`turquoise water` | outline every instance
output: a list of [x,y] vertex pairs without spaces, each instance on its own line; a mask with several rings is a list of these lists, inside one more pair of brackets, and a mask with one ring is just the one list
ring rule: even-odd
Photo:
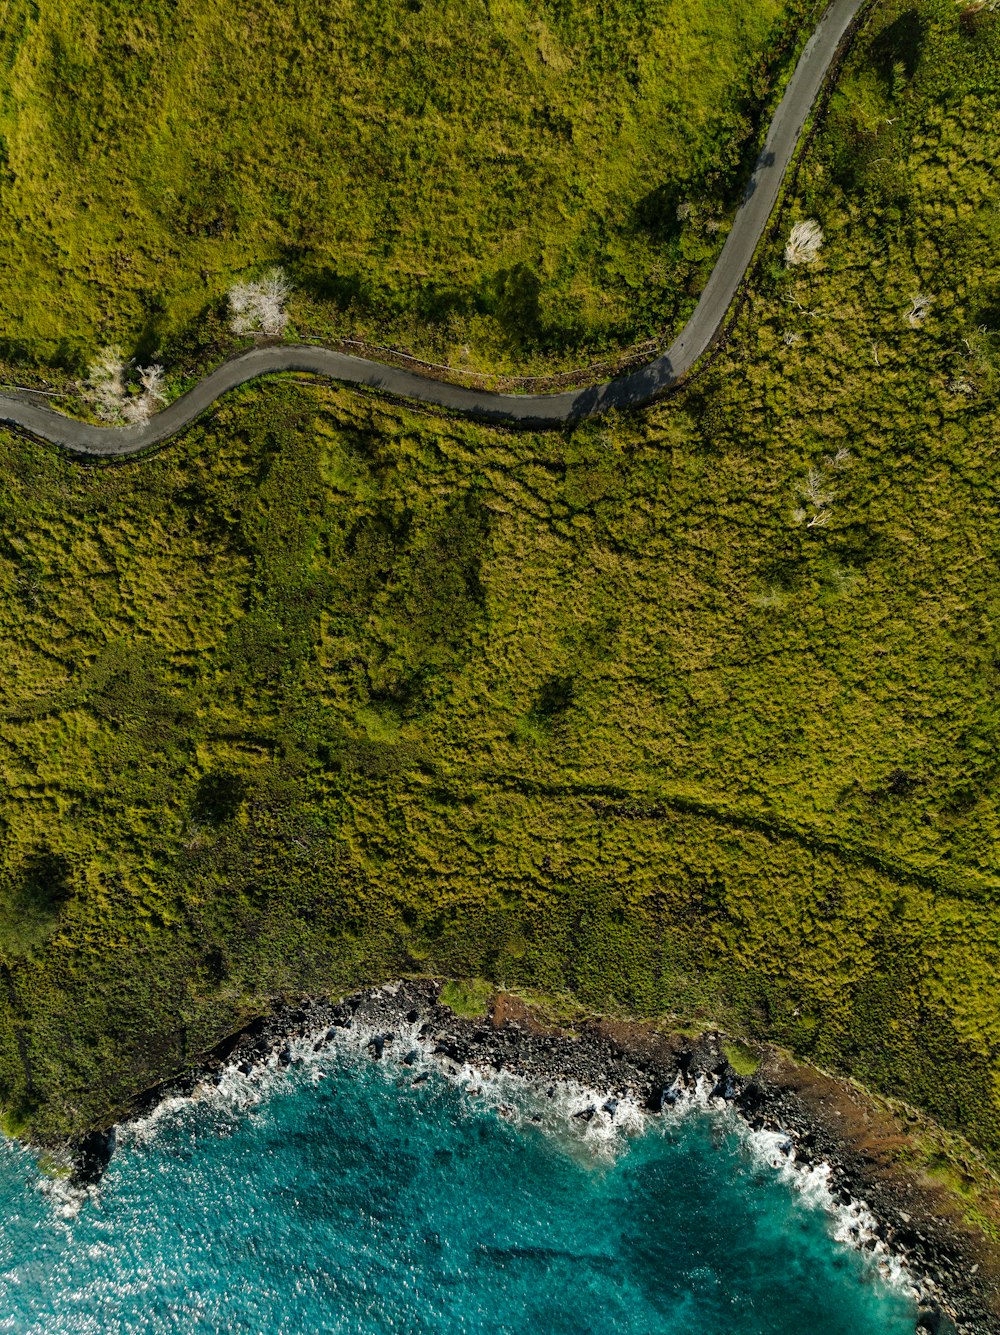
[[835,1223],[816,1181],[797,1191],[790,1171],[770,1167],[727,1115],[693,1111],[655,1123],[643,1134],[616,1138],[605,1117],[588,1126],[549,1103],[541,1130],[529,1121],[532,1099],[502,1110],[434,1074],[414,1087],[412,1070],[340,1053],[284,1073],[238,1080],[198,1101],[171,1104],[126,1137],[100,1188],[75,1208],[61,1188],[41,1188],[31,1157],[7,1143],[0,1150],[0,1330],[23,1332],[490,1332],[736,1335],[912,1335],[915,1315],[909,1300],[877,1276],[871,1260],[833,1240]]

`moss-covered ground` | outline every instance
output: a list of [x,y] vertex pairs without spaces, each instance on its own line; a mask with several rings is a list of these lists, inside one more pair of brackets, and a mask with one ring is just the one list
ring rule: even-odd
[[[1000,610],[997,573],[1000,550],[1000,193],[994,168],[1000,133],[1000,13],[926,0],[874,12],[808,152],[726,350],[683,391],[641,415],[546,435],[512,435],[285,378],[245,388],[155,458],[90,468],[13,435],[0,437],[1,635],[0,1092],[10,1125],[53,1136],[102,1118],[251,1014],[270,995],[342,989],[402,972],[482,979],[603,1009],[721,1023],[746,1040],[766,1037],[923,1109],[1000,1161]],[[779,258],[789,224],[812,215],[827,237],[816,267],[788,271]]]

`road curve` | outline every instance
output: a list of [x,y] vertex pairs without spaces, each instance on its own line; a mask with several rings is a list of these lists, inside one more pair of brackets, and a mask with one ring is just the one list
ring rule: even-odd
[[806,120],[848,30],[864,0],[831,0],[801,55],[774,116],[729,235],[692,316],[667,351],[642,368],[606,383],[556,394],[517,395],[476,390],[432,379],[414,372],[329,349],[303,345],[278,345],[251,349],[222,364],[141,427],[102,427],[80,422],[51,409],[0,395],[0,422],[77,453],[93,456],[126,456],[163,442],[191,423],[224,393],[258,376],[278,372],[306,372],[493,422],[540,428],[570,423],[613,409],[633,408],[647,403],[678,381],[706,351],[725,319],[768,222]]

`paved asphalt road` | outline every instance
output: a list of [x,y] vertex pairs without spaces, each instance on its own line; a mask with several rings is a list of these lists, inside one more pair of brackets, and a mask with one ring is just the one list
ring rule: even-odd
[[161,442],[187,426],[224,393],[259,375],[278,372],[307,372],[492,421],[534,427],[556,426],[614,409],[644,405],[683,376],[705,352],[721,326],[760,242],[803,127],[845,34],[864,0],[832,0],[804,49],[777,110],[724,247],[691,318],[667,351],[643,368],[615,380],[584,389],[548,395],[499,394],[452,385],[405,370],[328,349],[294,344],[254,348],[221,365],[142,427],[112,428],[79,423],[54,410],[0,395],[0,422],[81,454],[108,456],[125,456]]

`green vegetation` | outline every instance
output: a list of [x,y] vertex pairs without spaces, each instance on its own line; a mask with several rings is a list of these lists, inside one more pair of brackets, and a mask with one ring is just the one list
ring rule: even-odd
[[724,1055],[735,1072],[741,1076],[751,1076],[756,1072],[760,1064],[760,1060],[752,1050],[744,1044],[731,1040],[723,1044]]
[[467,979],[463,980],[446,980],[441,989],[440,1000],[458,1015],[467,1018],[478,1018],[486,1015],[491,1001],[496,990],[492,984],[481,979]]
[[0,356],[12,376],[32,364],[77,375],[102,342],[187,370],[228,350],[222,298],[235,276],[281,262],[300,286],[291,311],[297,333],[401,343],[426,357],[489,369],[573,367],[665,333],[691,305],[712,264],[776,86],[813,14],[814,0],[735,0],[713,8],[688,0],[650,7],[633,0],[519,0],[386,4],[368,0],[237,5],[230,0],[3,0],[0,25]]
[[[9,1124],[52,1137],[107,1115],[278,995],[345,988],[407,972],[476,979],[618,1012],[720,1022],[749,1041],[768,1038],[921,1108],[1000,1163],[1000,773],[1000,618],[996,574],[1000,548],[1000,200],[993,163],[1000,136],[1000,13],[925,0],[875,10],[808,153],[727,350],[682,393],[640,415],[543,436],[514,435],[390,406],[370,396],[284,378],[246,388],[155,458],[88,468],[12,435],[0,437],[1,893],[0,1094]],[[826,236],[818,265],[786,270],[780,252],[792,221],[817,217]]]
[[34,851],[27,856],[19,867],[10,871],[0,886],[0,951],[6,959],[28,954],[44,945],[55,929],[60,910],[70,894],[70,867],[65,858],[46,851]]

